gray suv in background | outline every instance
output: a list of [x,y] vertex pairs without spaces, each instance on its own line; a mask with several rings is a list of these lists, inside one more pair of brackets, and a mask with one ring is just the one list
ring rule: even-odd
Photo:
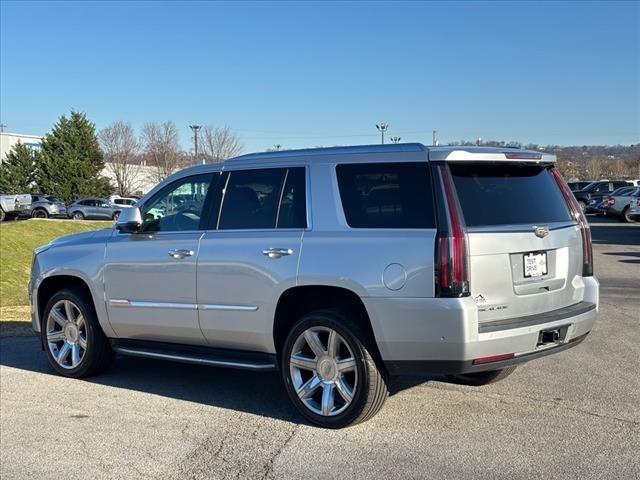
[[67,212],[65,204],[58,197],[41,194],[32,194],[31,213],[31,218],[67,217]]
[[107,219],[116,220],[122,209],[122,207],[117,207],[106,199],[98,198],[78,199],[67,207],[69,217],[75,220],[94,219],[99,220],[103,220]]
[[589,334],[597,317],[599,286],[593,272],[590,229],[576,200],[555,167],[555,156],[533,151],[475,147],[426,147],[418,143],[257,153],[182,170],[159,184],[135,206],[123,210],[114,228],[78,233],[36,248],[29,287],[34,326],[53,368],[68,377],[83,377],[105,371],[116,353],[136,356],[260,371],[279,369],[291,401],[308,420],[323,427],[339,428],[370,419],[383,406],[392,378],[407,374],[445,373],[454,381],[479,386],[505,377],[520,364],[576,346]]

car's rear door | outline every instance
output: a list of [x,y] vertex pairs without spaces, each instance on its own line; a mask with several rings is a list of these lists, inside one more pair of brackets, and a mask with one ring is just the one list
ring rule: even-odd
[[480,323],[512,317],[518,317],[556,310],[579,303],[582,298],[582,240],[579,226],[572,219],[568,208],[549,166],[532,164],[502,162],[504,163],[453,163],[449,166],[467,229],[469,244],[470,282],[471,294],[477,304]]

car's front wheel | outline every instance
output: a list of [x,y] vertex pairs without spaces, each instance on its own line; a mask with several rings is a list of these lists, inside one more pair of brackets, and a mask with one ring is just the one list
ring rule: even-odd
[[48,213],[46,210],[39,208],[37,209],[35,209],[32,213],[32,218],[43,218],[45,219],[49,217]]
[[77,378],[84,377],[99,373],[107,369],[111,364],[113,357],[113,352],[107,339],[100,327],[91,301],[83,291],[73,288],[61,290],[52,296],[45,308],[41,328],[42,339],[49,361],[56,371],[65,376]]
[[376,363],[372,355],[372,342],[356,323],[351,320],[344,312],[336,310],[317,310],[302,317],[291,330],[282,349],[281,366],[284,382],[289,396],[302,415],[316,425],[329,428],[339,428],[357,424],[374,416],[381,408],[388,395],[388,387],[384,372]]

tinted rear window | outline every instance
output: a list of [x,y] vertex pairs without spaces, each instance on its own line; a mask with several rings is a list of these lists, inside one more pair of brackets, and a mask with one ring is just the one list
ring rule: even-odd
[[433,228],[435,224],[434,219],[430,172],[427,163],[374,163],[370,164],[345,164],[337,166],[337,176],[343,208],[348,225],[353,228]]
[[484,226],[528,224],[534,225],[571,220],[563,197],[548,167],[506,164],[500,165],[458,164],[450,166],[451,172],[467,226]]

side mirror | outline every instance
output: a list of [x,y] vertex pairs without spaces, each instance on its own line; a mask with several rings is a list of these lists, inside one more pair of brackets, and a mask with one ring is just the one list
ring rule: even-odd
[[137,207],[132,207],[130,208],[126,208],[121,211],[116,222],[116,227],[120,232],[127,233],[135,233],[139,231],[142,224],[142,218],[140,209]]

